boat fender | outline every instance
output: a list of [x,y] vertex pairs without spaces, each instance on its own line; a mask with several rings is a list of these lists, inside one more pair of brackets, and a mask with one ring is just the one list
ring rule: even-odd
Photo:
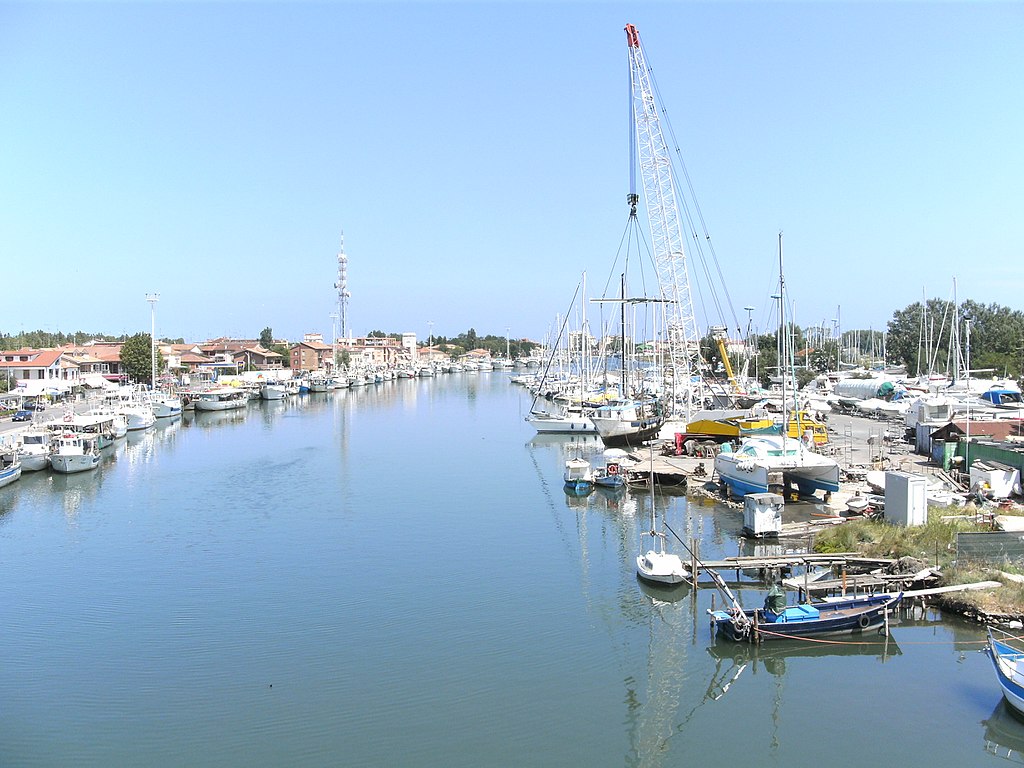
[[870,623],[870,617],[866,614],[862,614],[858,620],[859,626],[863,629],[867,628]]

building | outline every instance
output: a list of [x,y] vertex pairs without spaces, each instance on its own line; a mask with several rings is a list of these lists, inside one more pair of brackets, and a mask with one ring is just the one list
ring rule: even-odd
[[304,341],[294,344],[290,349],[291,370],[296,371],[304,370],[309,371],[322,369],[332,364],[331,355],[332,347],[319,341]]
[[252,347],[247,347],[233,355],[234,360],[247,370],[281,370],[284,366],[284,356],[257,344]]
[[350,364],[356,367],[379,367],[394,368],[401,362],[409,361],[415,359],[415,353],[404,345],[410,335],[414,344],[416,337],[412,334],[404,334],[401,340],[391,337],[366,337],[342,339],[338,341],[338,349],[349,354]]
[[80,384],[79,377],[79,366],[61,349],[23,349],[0,352],[0,370],[8,375],[12,381],[12,390],[23,396],[36,396],[44,394],[61,394]]

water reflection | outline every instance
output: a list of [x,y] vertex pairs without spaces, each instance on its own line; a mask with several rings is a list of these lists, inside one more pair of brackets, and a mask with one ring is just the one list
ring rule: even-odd
[[70,523],[75,523],[79,512],[85,503],[95,501],[103,485],[104,475],[104,470],[102,466],[98,469],[91,471],[67,474],[51,472],[48,479],[49,488],[54,493],[60,495],[61,503],[65,518]]
[[990,716],[982,722],[984,726],[984,751],[1013,763],[1024,764],[1024,720],[1012,710],[1001,695],[999,700]]

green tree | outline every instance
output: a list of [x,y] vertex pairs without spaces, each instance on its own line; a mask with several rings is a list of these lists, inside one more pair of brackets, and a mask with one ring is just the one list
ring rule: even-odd
[[[120,353],[120,361],[128,376],[134,381],[152,384],[152,339],[148,333],[138,333],[125,340]],[[162,368],[163,362],[161,353],[157,349],[157,371]]]
[[262,347],[269,350],[274,342],[272,327],[267,326],[261,332],[259,338],[259,342]]

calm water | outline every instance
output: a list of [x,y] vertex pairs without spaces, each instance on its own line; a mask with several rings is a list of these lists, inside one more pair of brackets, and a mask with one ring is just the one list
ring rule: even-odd
[[[568,497],[561,491],[564,459],[597,447],[537,437],[522,420],[530,401],[498,372],[413,380],[253,406],[243,413],[199,414],[126,439],[94,473],[70,477],[37,472],[0,491],[0,627],[0,766],[787,766],[979,766],[1023,762],[1024,726],[1006,713],[977,629],[927,611],[895,627],[887,644],[751,649],[713,644],[705,617],[712,591],[658,591],[638,585],[633,562],[649,513],[649,495]],[[655,500],[675,530],[700,538],[703,555],[736,554],[741,513],[659,494]],[[742,596],[752,605],[764,594],[751,589]]]

